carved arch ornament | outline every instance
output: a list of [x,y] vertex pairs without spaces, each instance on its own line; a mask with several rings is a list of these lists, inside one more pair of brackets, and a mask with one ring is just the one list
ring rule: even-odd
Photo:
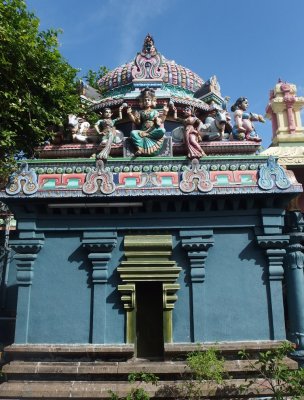
[[260,169],[259,174],[258,184],[261,189],[268,190],[272,189],[276,185],[280,189],[285,190],[283,189],[287,189],[292,185],[283,167],[278,164],[276,159],[272,156],[270,156],[267,161],[267,165],[262,165]]

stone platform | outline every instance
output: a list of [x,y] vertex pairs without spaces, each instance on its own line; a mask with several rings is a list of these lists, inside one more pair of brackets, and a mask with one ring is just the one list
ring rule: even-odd
[[[178,344],[166,344],[165,349],[165,361],[154,361],[133,358],[134,350],[132,345],[118,346],[86,345],[82,346],[48,345],[15,345],[7,347],[4,352],[8,363],[2,368],[7,380],[0,387],[0,399],[37,399],[41,398],[54,399],[111,399],[110,391],[114,392],[120,397],[125,397],[132,387],[138,387],[138,383],[130,384],[127,379],[129,374],[139,372],[147,372],[155,374],[159,377],[158,385],[146,384],[139,384],[154,399],[160,398],[173,399],[178,398],[178,389],[190,376],[190,372],[186,364],[185,358],[188,353],[198,349],[198,345]],[[222,386],[211,382],[206,382],[201,385],[202,394],[204,399],[229,399],[236,398],[235,388],[245,383],[245,378],[256,376],[249,361],[239,359],[238,352],[241,348],[251,354],[252,362],[256,360],[258,352],[276,348],[282,342],[274,341],[260,342],[213,343],[202,346],[202,350],[212,347],[217,347],[225,358],[225,369],[228,377]],[[259,396],[266,396],[270,394],[270,388],[266,386],[259,392]],[[252,398],[257,396],[252,393],[254,387],[241,398]],[[296,363],[288,359],[286,361],[290,368],[297,368]],[[262,380],[256,382],[256,388]]]

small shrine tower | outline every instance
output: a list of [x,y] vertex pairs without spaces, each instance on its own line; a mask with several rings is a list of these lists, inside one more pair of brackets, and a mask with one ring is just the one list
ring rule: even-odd
[[[279,158],[279,163],[295,173],[297,180],[303,184],[304,182],[304,128],[302,124],[301,111],[304,106],[304,97],[297,96],[297,88],[295,84],[284,82],[279,80],[274,89],[270,91],[269,103],[266,108],[266,117],[272,121],[272,142],[271,147],[261,153],[263,155],[274,156]],[[304,210],[304,197],[301,193],[291,204],[291,209]]]
[[269,103],[266,109],[266,115],[272,122],[273,133],[272,140],[272,145],[285,146],[291,146],[300,144],[304,144],[304,127],[302,126],[301,115],[301,110],[304,105],[304,97],[297,96],[297,89],[296,85],[279,80],[274,89],[270,91]]

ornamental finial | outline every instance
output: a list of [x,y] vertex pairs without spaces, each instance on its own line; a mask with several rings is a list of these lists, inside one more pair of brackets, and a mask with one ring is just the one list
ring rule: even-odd
[[145,38],[142,50],[143,55],[144,54],[150,54],[152,55],[156,54],[157,51],[154,45],[154,40],[152,36],[148,33]]

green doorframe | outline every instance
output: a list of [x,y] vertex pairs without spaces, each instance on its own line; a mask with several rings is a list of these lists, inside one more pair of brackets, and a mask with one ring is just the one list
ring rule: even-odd
[[117,269],[123,282],[118,288],[121,293],[121,299],[124,305],[126,312],[126,343],[135,343],[136,339],[136,282],[162,282],[163,304],[163,334],[165,343],[173,343],[173,322],[172,318],[174,306],[177,297],[176,293],[180,287],[177,281],[181,268],[176,265],[175,261],[170,260],[172,253],[172,239],[171,235],[127,235],[124,240],[125,254],[126,258]]

